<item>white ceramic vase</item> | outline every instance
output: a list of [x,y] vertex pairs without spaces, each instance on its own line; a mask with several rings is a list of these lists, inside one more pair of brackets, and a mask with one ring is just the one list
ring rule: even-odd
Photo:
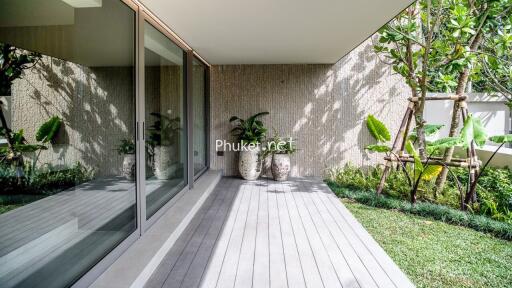
[[279,181],[286,181],[288,177],[291,168],[290,167],[290,158],[288,154],[274,154],[272,158],[271,170],[274,180]]
[[239,160],[239,170],[240,174],[244,179],[249,180],[256,180],[260,176],[262,165],[260,157],[260,147],[252,149],[240,151]]
[[153,171],[156,178],[160,180],[166,180],[173,176],[173,175],[176,170],[172,165],[176,154],[176,149],[174,145],[168,146],[155,146],[154,151],[154,164]]
[[130,181],[134,181],[135,180],[136,168],[136,161],[135,154],[125,154],[124,156],[122,169],[122,173],[125,178]]

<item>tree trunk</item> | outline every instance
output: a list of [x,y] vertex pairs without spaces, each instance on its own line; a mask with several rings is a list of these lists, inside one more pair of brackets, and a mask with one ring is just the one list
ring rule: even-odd
[[[459,127],[460,119],[459,111],[460,109],[460,103],[456,100],[453,105],[451,122],[450,127],[449,133],[449,137],[454,137],[456,134]],[[469,78],[471,70],[470,67],[466,67],[459,75],[456,91],[457,96],[463,95],[465,91]],[[445,167],[443,167],[441,172],[436,180],[436,192],[441,193],[444,187],[448,173],[448,169]],[[473,52],[477,50],[481,43],[483,39],[483,33],[480,31],[474,38],[470,46],[470,51]],[[448,162],[453,158],[454,147],[449,147],[445,152],[443,161]]]

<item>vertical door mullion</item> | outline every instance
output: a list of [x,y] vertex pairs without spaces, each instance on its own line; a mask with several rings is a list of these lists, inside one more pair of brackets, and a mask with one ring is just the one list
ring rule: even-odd
[[194,154],[193,156],[194,139],[193,135],[194,135],[193,94],[193,83],[192,85],[193,77],[193,51],[189,50],[186,54],[186,61],[185,65],[186,77],[186,90],[187,124],[188,129],[187,130],[187,147],[188,177],[188,184],[190,189],[192,189],[194,184]]
[[146,174],[145,132],[145,79],[144,40],[144,31],[145,17],[142,9],[139,7],[137,31],[138,40],[137,44],[138,56],[138,62],[137,81],[138,85],[137,114],[137,127],[138,131],[137,136],[137,182],[137,191],[139,202],[138,216],[140,227],[141,236],[146,230],[146,192],[145,190]]

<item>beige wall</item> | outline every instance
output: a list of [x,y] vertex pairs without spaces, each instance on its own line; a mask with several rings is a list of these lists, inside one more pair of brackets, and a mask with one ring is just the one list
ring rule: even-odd
[[74,165],[77,161],[94,169],[98,176],[121,175],[123,156],[119,156],[115,150],[121,139],[133,137],[134,111],[133,77],[133,69],[128,67],[100,67],[92,68],[59,59],[44,56],[42,60],[35,68],[25,71],[22,79],[15,81],[12,90],[12,107],[11,111],[12,125],[13,130],[24,129],[25,136],[29,143],[35,143],[35,134],[40,125],[53,116],[60,116],[64,121],[64,125],[58,136],[57,142],[48,150],[42,152],[39,164],[48,164],[59,167],[68,167]]
[[229,117],[235,115],[244,118],[260,111],[269,111],[270,115],[265,117],[264,121],[269,128],[276,128],[282,136],[293,136],[297,141],[299,150],[292,158],[292,175],[298,176],[323,175],[325,168],[342,165],[349,162],[362,167],[381,159],[375,155],[368,155],[363,147],[373,142],[366,129],[364,120],[370,112],[384,121],[395,132],[406,108],[404,99],[409,96],[409,91],[400,77],[392,74],[388,66],[378,61],[372,49],[371,42],[367,41],[333,65],[225,65],[212,67],[211,76],[211,168],[222,169],[226,175],[237,174],[237,164],[236,153],[226,151],[223,156],[216,156],[215,139],[233,139],[228,135],[232,125],[228,122]]

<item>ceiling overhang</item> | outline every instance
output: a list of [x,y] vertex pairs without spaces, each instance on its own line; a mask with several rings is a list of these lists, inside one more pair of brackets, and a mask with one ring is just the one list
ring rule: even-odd
[[186,42],[199,54],[212,64],[288,64],[311,63],[335,63],[410,4],[412,0],[389,0],[385,1],[367,0],[321,0],[317,1],[305,0],[261,0],[257,1],[239,0],[222,0],[210,1],[188,0],[139,0]]

